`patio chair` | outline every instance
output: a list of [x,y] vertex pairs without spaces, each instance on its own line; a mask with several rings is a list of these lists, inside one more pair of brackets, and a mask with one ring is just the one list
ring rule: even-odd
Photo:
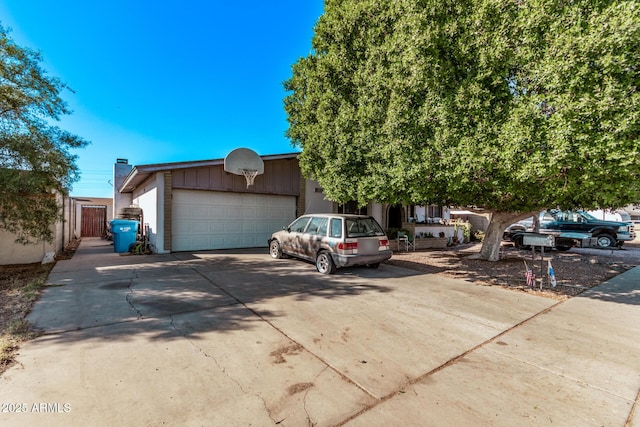
[[414,237],[409,235],[407,232],[403,231],[398,231],[397,239],[398,243],[398,247],[399,251],[403,246],[406,252],[408,252],[412,248],[415,252],[415,244]]

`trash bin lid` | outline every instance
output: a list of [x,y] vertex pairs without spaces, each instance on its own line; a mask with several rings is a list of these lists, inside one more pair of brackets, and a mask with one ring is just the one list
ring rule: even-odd
[[137,231],[138,226],[140,221],[132,220],[119,219],[115,219],[110,221],[111,230],[113,233],[128,232]]
[[136,220],[124,219],[114,219],[109,222],[112,224],[118,225],[121,224],[128,224],[126,225],[136,224],[136,225],[140,222]]

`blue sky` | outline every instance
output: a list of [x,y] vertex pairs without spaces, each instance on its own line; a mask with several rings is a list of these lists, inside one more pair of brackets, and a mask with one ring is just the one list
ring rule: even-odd
[[109,182],[116,158],[127,158],[132,165],[221,158],[234,148],[248,147],[263,155],[298,151],[284,135],[287,125],[283,106],[284,90],[281,83],[290,77],[292,63],[310,52],[313,27],[323,10],[323,0],[237,1],[160,1],[0,0],[0,21],[17,44],[40,51],[44,57],[43,68],[51,75],[61,79],[76,92],[65,91],[62,96],[74,112],[59,123],[61,127],[91,141],[91,146],[73,152],[79,156],[77,163],[83,175],[70,194],[74,196],[111,197],[114,189]]

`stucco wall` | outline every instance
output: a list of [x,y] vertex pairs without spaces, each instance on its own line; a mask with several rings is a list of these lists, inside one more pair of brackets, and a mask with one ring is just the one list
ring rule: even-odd
[[[19,264],[25,264],[41,262],[47,252],[52,252],[57,253],[61,251],[66,243],[70,241],[65,227],[66,223],[59,222],[51,226],[54,232],[53,243],[39,242],[35,244],[24,245],[16,242],[17,235],[0,229],[0,265]],[[57,198],[66,221],[71,209],[71,199],[58,196]]]
[[22,245],[15,242],[17,236],[0,229],[0,265],[15,264],[25,264],[41,262],[44,256],[48,252],[58,252],[56,244],[42,242],[32,245]]
[[333,208],[333,202],[326,200],[320,186],[316,181],[308,180],[304,180],[305,189],[304,193],[305,197],[305,209],[304,213],[331,213]]
[[134,190],[132,204],[143,209],[143,226],[148,223],[149,229],[149,241],[155,253],[157,248],[159,229],[158,214],[157,216],[158,207],[157,175],[163,175],[161,174],[154,174],[152,178],[148,180],[135,191]]

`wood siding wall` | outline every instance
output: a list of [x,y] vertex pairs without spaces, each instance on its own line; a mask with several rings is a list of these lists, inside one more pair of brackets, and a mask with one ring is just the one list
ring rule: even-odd
[[224,171],[223,165],[186,169],[172,170],[173,189],[190,189],[220,191],[229,191],[233,192],[300,196],[300,188],[301,176],[297,159],[280,159],[264,161],[264,174],[255,177],[254,185],[248,188],[244,176],[232,174]]

